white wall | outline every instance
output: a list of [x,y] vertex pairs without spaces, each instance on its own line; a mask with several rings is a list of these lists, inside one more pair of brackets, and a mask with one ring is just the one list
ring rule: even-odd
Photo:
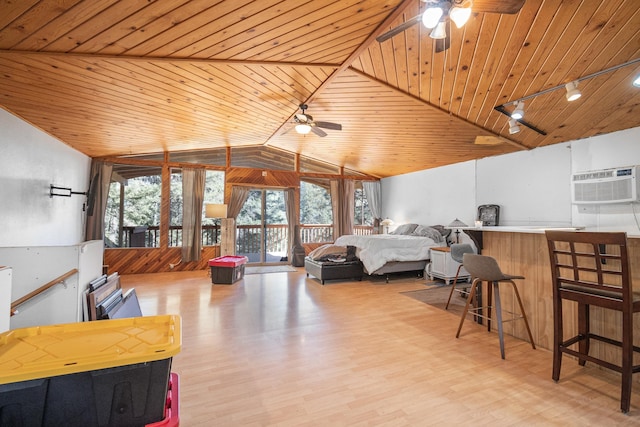
[[[640,128],[631,129],[587,139],[588,144],[577,143],[572,145],[572,173],[600,169],[640,165]],[[619,230],[640,232],[640,204],[628,204],[596,205],[589,206],[579,205],[572,205],[572,212],[573,220],[575,224],[603,231]]]
[[456,217],[468,224],[473,223],[476,207],[475,192],[476,194],[475,161],[469,161],[448,166],[415,172],[381,180],[383,217],[392,219],[396,225],[411,222],[428,225],[442,224],[446,225],[452,222]]
[[86,201],[85,196],[49,197],[50,184],[71,188],[75,191],[83,192],[87,190],[90,165],[91,159],[4,110],[0,109],[0,198],[1,202],[0,215],[0,247],[19,246],[49,246],[78,244],[84,239],[84,220],[83,205]]
[[477,160],[477,182],[476,205],[495,204],[501,206],[499,220],[501,225],[520,225],[571,226],[571,193],[570,188],[571,166],[571,155],[570,144],[558,144],[547,147]]
[[382,184],[382,197],[383,215],[399,223],[414,222],[424,224],[449,224],[455,217],[472,226],[477,213],[477,205],[500,204],[500,225],[586,226],[593,229],[626,231],[638,234],[640,230],[640,204],[627,204],[578,207],[571,203],[571,176],[574,172],[620,166],[640,165],[640,127],[627,130],[551,146],[442,167],[383,179]]

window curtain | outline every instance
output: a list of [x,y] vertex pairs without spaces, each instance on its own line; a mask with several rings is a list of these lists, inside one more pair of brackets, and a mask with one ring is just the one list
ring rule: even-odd
[[109,189],[113,167],[113,163],[108,163],[103,161],[93,160],[91,166],[89,188],[87,199],[87,213],[85,235],[85,240],[103,240],[104,236],[104,219],[108,197]]
[[250,191],[250,187],[238,186],[233,186],[232,189],[230,198],[227,209],[227,214],[228,218],[237,218],[242,208],[248,197]]
[[341,235],[353,234],[355,209],[354,204],[354,194],[355,186],[353,180],[346,179],[342,180],[331,180],[330,185],[331,198],[333,215],[333,236],[334,240]]
[[374,222],[374,230],[379,230],[380,222],[382,218],[381,193],[381,186],[380,181],[363,181],[362,184],[363,188],[368,204],[373,216]]
[[288,224],[288,259],[292,261],[292,246],[296,244],[297,240],[296,231],[299,227],[295,227],[298,225],[298,221],[296,220],[295,191],[292,187],[284,191],[285,211]]
[[202,243],[202,216],[206,171],[203,169],[192,169],[184,168],[182,172],[183,207],[182,230],[182,258],[183,262],[199,261],[201,257]]

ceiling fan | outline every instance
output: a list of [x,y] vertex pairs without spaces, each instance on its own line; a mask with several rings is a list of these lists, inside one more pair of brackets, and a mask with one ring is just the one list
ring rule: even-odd
[[462,27],[471,15],[472,11],[489,13],[512,14],[518,13],[524,4],[526,0],[421,0],[426,6],[422,13],[408,20],[404,23],[377,37],[376,40],[381,43],[406,30],[421,21],[425,27],[431,29],[430,37],[435,39],[435,52],[442,52],[450,47],[450,21],[454,22],[458,28]]
[[309,107],[304,103],[299,105],[301,113],[295,113],[293,120],[295,124],[294,128],[298,134],[304,135],[312,132],[321,137],[327,136],[327,133],[322,130],[321,128],[333,130],[342,130],[342,124],[320,121],[314,121],[312,116],[304,112]]

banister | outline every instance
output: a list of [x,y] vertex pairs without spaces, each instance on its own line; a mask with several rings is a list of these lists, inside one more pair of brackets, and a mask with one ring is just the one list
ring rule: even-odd
[[59,283],[63,282],[63,281],[77,273],[78,273],[78,269],[75,268],[60,276],[37,289],[33,291],[18,299],[11,304],[11,317],[18,313],[15,309],[19,306],[23,304],[32,298],[40,294]]

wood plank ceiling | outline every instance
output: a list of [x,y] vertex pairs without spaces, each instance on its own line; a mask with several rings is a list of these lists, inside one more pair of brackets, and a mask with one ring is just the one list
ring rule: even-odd
[[[426,5],[419,0],[42,0],[0,1],[0,106],[91,157],[210,149],[223,147],[270,146],[377,177],[385,177],[505,153],[559,143],[640,126],[640,90],[630,84],[640,72],[640,4],[639,0],[527,0],[518,14],[475,13],[461,30],[452,25],[450,49],[437,53],[427,31],[420,23],[380,44],[375,37],[421,13]],[[543,135],[523,126],[519,134],[510,134],[506,116],[494,107],[535,94],[630,61],[630,65],[579,82],[583,97],[572,103],[566,102],[563,88],[527,99],[525,121],[547,134]],[[343,131],[327,130],[328,136],[300,135],[289,128],[300,102],[309,103],[308,113],[317,120],[342,123]],[[475,144],[477,136],[500,141],[497,145]],[[515,0],[475,0],[476,5],[498,4]]]

